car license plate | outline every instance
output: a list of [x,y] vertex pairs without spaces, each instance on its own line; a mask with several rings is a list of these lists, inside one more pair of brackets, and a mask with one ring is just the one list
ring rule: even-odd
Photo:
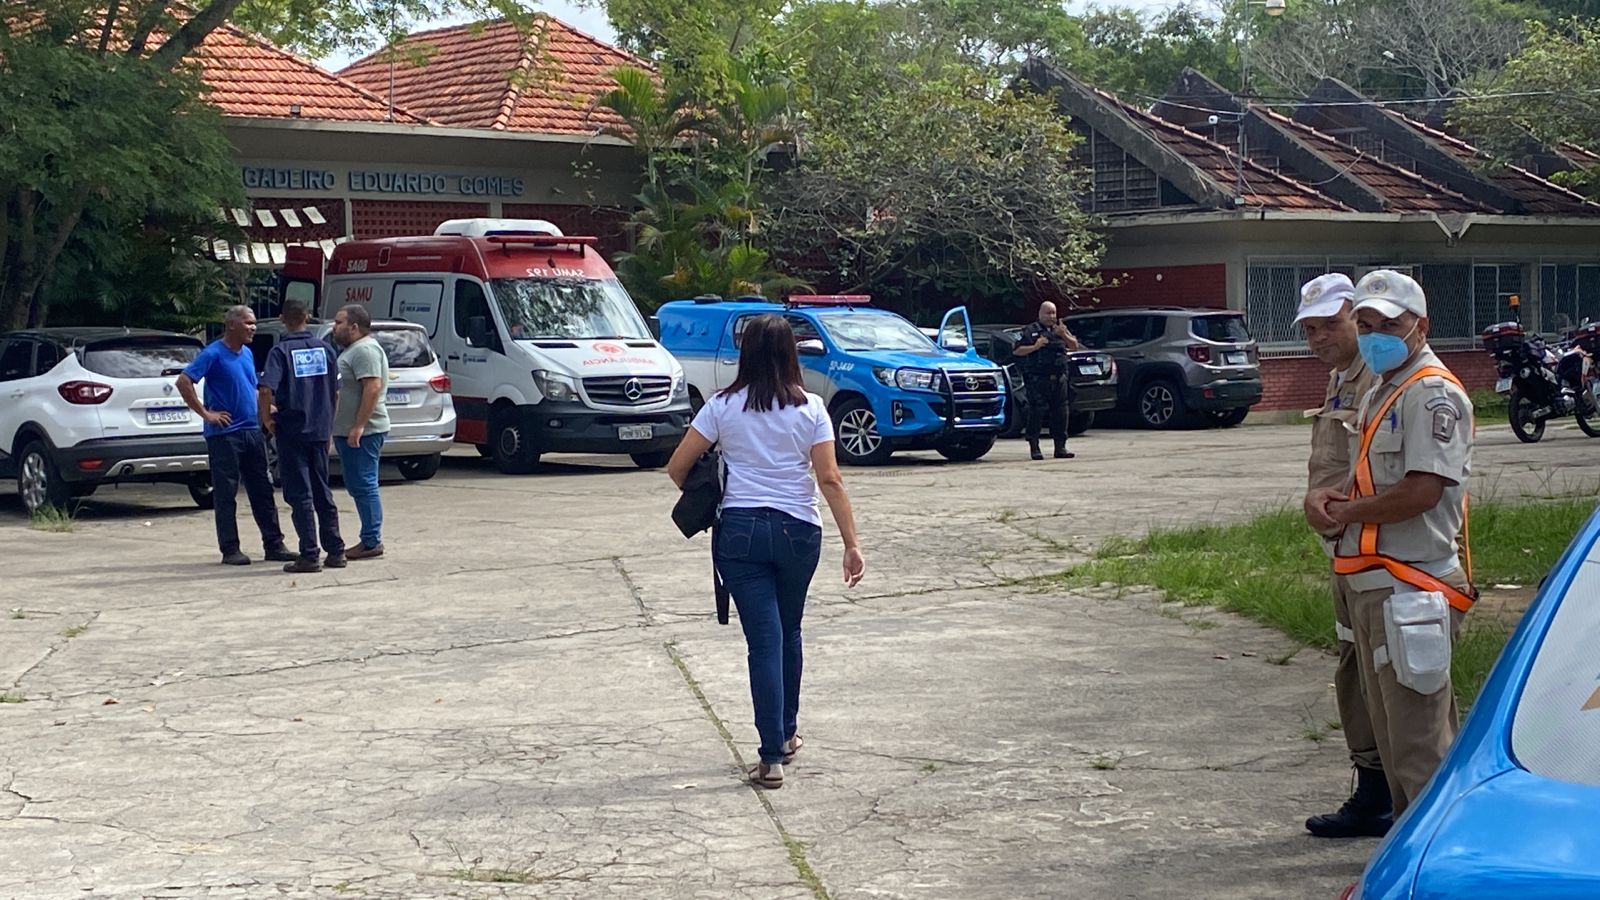
[[1249,361],[1248,351],[1230,351],[1223,353],[1223,364],[1230,366],[1241,366],[1248,365]]
[[190,411],[183,407],[150,407],[145,410],[147,424],[187,423],[190,419]]
[[1077,367],[1080,374],[1091,376],[1100,376],[1104,374],[1103,370],[1098,363],[1081,364]]
[[1498,379],[1495,389],[1497,393],[1508,393],[1512,386],[1512,378],[1508,377],[1503,377]]
[[624,441],[643,440],[653,439],[653,425],[627,425],[618,427],[619,439]]
[[393,405],[409,405],[411,397],[409,391],[391,389],[387,391],[386,403]]

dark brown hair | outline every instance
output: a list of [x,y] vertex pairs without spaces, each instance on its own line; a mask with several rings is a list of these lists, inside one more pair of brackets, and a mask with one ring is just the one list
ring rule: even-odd
[[372,326],[372,320],[369,310],[362,304],[350,304],[342,307],[339,311],[345,314],[347,324],[355,326],[362,335],[370,333]]
[[762,412],[806,404],[803,378],[798,360],[794,333],[789,323],[779,315],[767,314],[754,317],[744,328],[740,343],[740,356],[736,379],[721,394],[729,397],[742,390],[748,389],[744,410]]

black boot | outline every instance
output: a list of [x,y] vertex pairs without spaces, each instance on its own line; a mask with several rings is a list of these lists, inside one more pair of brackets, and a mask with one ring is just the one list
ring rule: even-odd
[[1075,454],[1068,451],[1064,441],[1056,442],[1054,453],[1054,458],[1061,459],[1070,459],[1075,458]]
[[1033,460],[1043,460],[1044,457],[1039,444],[1037,440],[1029,440],[1030,458]]
[[1306,822],[1306,828],[1314,836],[1332,838],[1367,837],[1384,837],[1393,824],[1392,799],[1386,778],[1383,771],[1356,766],[1354,790],[1348,800],[1334,813],[1311,817]]

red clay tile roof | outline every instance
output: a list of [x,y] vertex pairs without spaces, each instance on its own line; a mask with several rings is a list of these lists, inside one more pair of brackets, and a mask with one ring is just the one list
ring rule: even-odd
[[1151,136],[1182,157],[1226,193],[1238,193],[1242,181],[1242,195],[1247,207],[1300,210],[1350,211],[1349,207],[1332,197],[1244,158],[1225,147],[1187,129],[1126,103],[1107,92],[1095,89],[1102,98],[1142,125]]
[[1477,171],[1520,202],[1528,213],[1544,215],[1572,214],[1590,216],[1600,213],[1600,205],[1589,202],[1580,194],[1559,186],[1521,167],[1509,165],[1497,168],[1484,168],[1489,158],[1472,144],[1387,108],[1386,113],[1430,139],[1463,164]]
[[[394,49],[398,59],[393,69],[396,102],[448,125],[543,133],[594,134],[603,128],[621,126],[620,120],[608,110],[591,108],[595,98],[616,86],[607,73],[623,65],[652,69],[648,62],[580,32],[549,16],[538,15],[530,32],[524,34],[511,21],[499,20],[412,34],[392,47],[350,65],[340,75],[377,93],[387,92],[390,78],[389,51]],[[411,60],[418,57],[427,61],[419,66]]]
[[1340,170],[1380,194],[1391,210],[1397,212],[1497,212],[1493,206],[1471,199],[1399,166],[1366,154],[1347,143],[1269,109],[1252,107],[1254,111],[1266,116],[1276,125],[1292,132],[1299,141],[1317,151]]
[[[294,55],[227,25],[209,34],[193,57],[202,66],[202,77],[209,90],[207,98],[227,116],[267,118],[291,118],[291,104],[300,105],[299,118],[357,122],[383,122],[391,119],[386,99]],[[413,125],[432,124],[428,119],[396,106],[392,118],[394,122]]]

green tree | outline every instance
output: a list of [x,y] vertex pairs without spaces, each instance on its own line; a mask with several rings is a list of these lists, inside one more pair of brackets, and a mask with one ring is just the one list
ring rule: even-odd
[[[1526,44],[1503,68],[1472,83],[1468,99],[1455,104],[1451,111],[1451,123],[1506,160],[1517,160],[1526,154],[1530,138],[1552,147],[1568,141],[1593,150],[1600,149],[1600,95],[1594,92],[1600,84],[1600,21],[1572,19],[1553,25],[1530,23]],[[1591,193],[1600,195],[1600,171],[1558,173],[1556,179]]]
[[620,66],[609,73],[618,86],[597,98],[596,105],[614,112],[623,121],[623,127],[606,129],[607,133],[630,141],[647,163],[647,186],[656,187],[660,181],[660,160],[696,125],[688,106],[689,98],[680,90],[668,91],[651,72],[631,66]]

